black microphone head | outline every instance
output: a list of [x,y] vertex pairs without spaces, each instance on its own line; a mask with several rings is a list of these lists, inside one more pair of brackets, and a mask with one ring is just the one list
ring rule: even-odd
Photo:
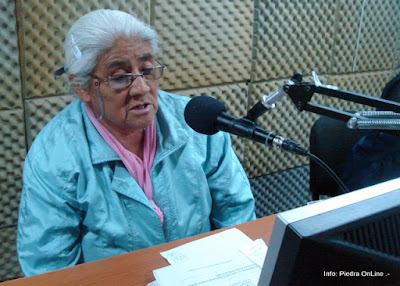
[[219,101],[211,97],[207,96],[198,96],[191,99],[186,106],[184,112],[184,117],[187,124],[193,129],[197,132],[204,134],[211,135],[216,133],[219,131],[216,127],[215,122],[217,118],[221,113],[226,111],[225,106]]

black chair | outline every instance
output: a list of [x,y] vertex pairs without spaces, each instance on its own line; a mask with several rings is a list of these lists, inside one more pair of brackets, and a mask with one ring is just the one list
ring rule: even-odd
[[[347,126],[347,122],[324,116],[321,116],[312,126],[310,134],[310,152],[321,159],[323,161],[340,177],[349,153],[356,142],[363,136],[372,131],[368,130],[359,130],[349,129]],[[310,160],[310,190],[313,199],[318,199],[320,195],[335,196],[342,193],[336,181],[321,167],[314,160]]]

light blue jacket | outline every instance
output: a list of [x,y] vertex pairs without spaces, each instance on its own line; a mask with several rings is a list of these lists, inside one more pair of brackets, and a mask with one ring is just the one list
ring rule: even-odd
[[229,135],[221,132],[209,137],[195,132],[184,122],[183,111],[189,98],[159,91],[159,110],[156,116],[157,132],[157,150],[151,174],[154,200],[164,214],[164,226],[161,225],[158,217],[142,190],[128,172],[117,154],[102,138],[90,121],[84,110],[81,100],[76,100],[49,122],[36,138],[25,160],[22,195],[19,212],[17,247],[20,264],[25,275],[32,275],[128,252],[187,237],[201,233],[255,219],[253,198],[247,177],[238,159],[231,148]]

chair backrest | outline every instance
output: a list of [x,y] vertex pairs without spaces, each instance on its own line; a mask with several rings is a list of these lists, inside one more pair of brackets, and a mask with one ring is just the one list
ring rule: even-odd
[[[310,152],[321,159],[323,161],[340,177],[347,158],[354,144],[363,136],[372,131],[366,130],[359,130],[349,129],[347,126],[347,122],[324,116],[321,116],[312,126],[310,134]],[[313,160],[310,160],[310,191],[315,199],[321,195],[334,196],[340,194],[339,186],[331,176]]]

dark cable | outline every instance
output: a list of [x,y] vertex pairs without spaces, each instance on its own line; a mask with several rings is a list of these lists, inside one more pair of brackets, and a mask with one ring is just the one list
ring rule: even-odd
[[321,167],[334,179],[341,189],[342,189],[343,193],[347,193],[350,192],[349,190],[336,173],[323,161],[320,158],[309,152],[307,152],[306,155],[307,156],[312,159]]

